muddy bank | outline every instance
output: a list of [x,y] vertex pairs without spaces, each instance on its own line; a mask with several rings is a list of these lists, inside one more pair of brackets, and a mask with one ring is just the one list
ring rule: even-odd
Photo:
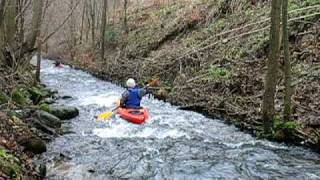
[[6,70],[0,68],[1,81],[0,96],[0,178],[9,179],[44,179],[47,168],[43,162],[32,159],[47,150],[46,144],[54,138],[63,134],[62,124],[64,120],[77,116],[79,112],[76,108],[64,107],[57,107],[52,105],[56,100],[60,98],[56,91],[52,91],[44,86],[39,84],[34,81],[31,71],[24,73],[24,77],[18,74],[11,74]]
[[[254,6],[247,1],[229,3],[211,0],[188,4],[181,2],[173,2],[160,8],[152,7],[130,12],[129,34],[122,34],[121,24],[110,25],[110,30],[115,34],[106,51],[106,59],[100,60],[97,52],[79,47],[77,59],[65,62],[91,73],[100,78],[121,84],[129,77],[136,78],[141,86],[150,79],[159,79],[161,83],[161,91],[157,91],[157,96],[188,109],[203,112],[213,117],[222,118],[244,130],[248,130],[258,136],[265,137],[262,133],[261,110],[261,105],[264,86],[263,84],[268,50],[268,21],[258,21],[269,17],[270,2],[261,2]],[[293,1],[290,5],[290,48],[294,78],[293,83],[295,89],[293,97],[293,114],[292,121],[285,123],[281,123],[283,106],[283,79],[279,80],[276,101],[276,116],[273,135],[269,138],[281,141],[302,145],[310,146],[316,149],[320,148],[320,111],[319,64],[319,18],[313,16],[307,19],[309,23],[302,21],[299,17],[315,13],[316,9],[309,9],[305,11],[295,11],[318,3],[312,1],[304,3]],[[63,54],[64,59],[68,59],[68,54]]]

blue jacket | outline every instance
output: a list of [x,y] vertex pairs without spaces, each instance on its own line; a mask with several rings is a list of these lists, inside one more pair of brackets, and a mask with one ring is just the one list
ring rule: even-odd
[[135,87],[136,88],[130,88],[125,92],[122,95],[121,101],[121,105],[126,107],[129,108],[139,108],[142,97],[146,94],[146,90]]

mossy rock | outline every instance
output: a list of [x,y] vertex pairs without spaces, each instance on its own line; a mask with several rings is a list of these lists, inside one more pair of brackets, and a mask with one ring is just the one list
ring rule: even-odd
[[46,103],[44,103],[40,105],[40,110],[42,110],[48,112],[50,111],[49,105]]
[[52,114],[62,120],[66,120],[71,119],[79,115],[79,111],[76,107],[66,106],[43,106],[43,108],[42,110],[46,111],[51,114]]
[[16,117],[20,119],[24,119],[30,117],[32,113],[33,112],[29,109],[24,109],[20,110],[13,110],[8,113],[9,116],[12,117]]
[[50,94],[49,92],[43,89],[41,89],[41,87],[34,86],[27,91],[29,92],[31,96],[30,98],[33,102],[34,104],[38,104],[42,99],[49,96]]
[[4,92],[0,91],[0,105],[7,103],[9,100],[9,98]]
[[16,103],[20,105],[24,106],[30,103],[30,99],[29,98],[30,94],[28,94],[28,92],[23,89],[18,89],[17,91],[17,89],[13,91],[12,96],[12,100]]
[[38,137],[34,136],[29,136],[31,137],[21,137],[18,141],[19,144],[25,148],[24,151],[31,152],[35,154],[42,154],[40,153],[46,152],[47,148],[46,147],[46,143]]
[[45,124],[45,125],[50,127],[53,128],[60,128],[62,123],[61,124],[61,120],[57,117],[45,111],[39,110],[41,111],[37,111],[37,116],[41,123]]
[[19,165],[19,160],[15,157],[13,155],[9,154],[2,149],[0,149],[0,170],[6,175],[11,178],[14,178],[18,176],[21,172],[21,167]]

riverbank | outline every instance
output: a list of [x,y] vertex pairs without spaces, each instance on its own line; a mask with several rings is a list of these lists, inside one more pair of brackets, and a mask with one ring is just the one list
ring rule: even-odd
[[[265,137],[262,133],[261,108],[263,89],[263,82],[266,66],[268,47],[268,19],[270,7],[269,2],[260,2],[254,6],[247,2],[237,2],[229,4],[225,2],[212,0],[186,4],[182,2],[173,2],[160,7],[152,6],[142,9],[129,11],[128,34],[122,32],[122,22],[116,23],[109,28],[108,46],[105,59],[99,59],[98,51],[94,51],[85,48],[81,45],[77,46],[78,53],[74,61],[66,61],[66,63],[91,73],[96,76],[122,85],[129,76],[138,80],[140,85],[151,79],[160,79],[161,87],[159,91],[154,93],[160,98],[180,106],[184,109],[198,111],[213,117],[223,118],[229,123],[234,124],[243,130],[249,131],[259,137]],[[290,5],[290,47],[294,77],[293,82],[295,89],[293,97],[293,120],[283,124],[281,118],[283,107],[283,79],[279,80],[279,85],[277,89],[275,126],[273,134],[267,138],[283,142],[287,142],[319,149],[320,145],[320,123],[319,114],[320,110],[319,65],[320,46],[318,41],[319,33],[318,28],[320,22],[318,16],[312,16],[308,18],[300,18],[306,15],[314,14],[316,10],[308,7],[318,5],[315,1],[302,2],[293,0]],[[68,59],[68,53],[61,53],[61,57]],[[296,9],[308,8],[304,12]],[[49,53],[48,56],[58,56]]]
[[62,133],[61,129],[61,125],[65,119],[70,119],[80,114],[76,108],[64,107],[60,107],[52,105],[56,100],[60,98],[56,91],[53,91],[38,83],[34,79],[31,70],[25,70],[23,74],[17,73],[12,73],[8,70],[0,67],[0,84],[1,82],[0,94],[0,179],[44,179],[46,174],[46,164],[33,160],[34,157],[46,151],[46,144],[54,138],[58,136]]

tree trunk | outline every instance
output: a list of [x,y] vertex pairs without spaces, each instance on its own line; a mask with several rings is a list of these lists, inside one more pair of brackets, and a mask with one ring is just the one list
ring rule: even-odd
[[4,40],[5,42],[4,35],[3,23],[4,21],[4,12],[6,0],[0,0],[0,65],[5,63],[4,54],[5,45]]
[[5,37],[6,41],[5,41],[8,45],[12,45],[14,41],[14,38],[16,30],[16,22],[15,18],[17,14],[16,9],[17,9],[17,5],[16,0],[9,0],[11,1],[7,1],[6,8],[4,15],[5,31]]
[[83,40],[83,34],[84,22],[86,9],[86,5],[85,0],[83,2],[83,6],[82,15],[81,22],[80,37],[80,44],[84,43],[82,42]]
[[6,0],[0,0],[0,27],[3,23],[4,17],[4,12]]
[[108,4],[107,0],[104,0],[102,16],[101,29],[101,56],[102,60],[104,59],[105,49],[105,40],[106,40],[105,36],[106,26],[107,8]]
[[40,77],[41,65],[41,61],[42,47],[41,48],[42,44],[40,37],[38,37],[37,46],[38,46],[37,49],[38,49],[37,56],[37,61],[36,76],[36,81],[39,82],[40,82]]
[[40,82],[40,78],[41,62],[41,53],[42,47],[41,49],[42,42],[39,36],[40,35],[41,25],[42,13],[43,1],[41,0],[34,0],[33,3],[33,8],[32,25],[32,29],[31,33],[28,38],[30,40],[26,43],[28,43],[28,48],[30,49],[34,48],[36,40],[37,40],[38,48],[37,46],[38,51],[37,58],[36,80],[39,82]]
[[128,4],[128,0],[124,0],[124,29],[125,33],[128,33],[127,20],[127,14]]
[[[70,35],[70,39],[68,43],[69,47],[70,56],[71,60],[74,60],[76,51],[77,40],[76,37],[76,21],[74,13],[72,13],[70,18],[71,20],[69,25]],[[68,11],[72,12],[75,7],[76,7],[74,1],[75,0],[71,0],[70,3],[69,9],[71,9]]]
[[291,65],[290,61],[289,44],[288,22],[288,0],[283,0],[282,11],[282,19],[283,35],[283,39],[284,59],[284,76],[285,74],[284,80],[285,85],[284,104],[284,113],[283,118],[284,116],[284,121],[290,121],[291,117],[291,98],[292,94],[291,79]]
[[33,7],[32,24],[32,29],[30,34],[28,35],[27,40],[27,45],[28,49],[33,49],[35,45],[35,43],[39,34],[40,34],[41,24],[42,13],[43,1],[41,0],[33,0]]
[[265,90],[263,100],[263,108],[262,113],[264,124],[264,129],[266,134],[271,133],[275,111],[274,106],[275,97],[278,78],[278,63],[280,48],[280,28],[281,4],[282,0],[272,0],[271,20],[270,37],[270,46],[269,59],[267,65],[267,71],[265,79]]
[[16,28],[16,22],[15,18],[17,14],[16,9],[17,9],[17,5],[16,0],[9,0],[11,1],[6,1],[4,15],[4,17],[2,25],[2,31],[3,31],[2,35],[4,40],[3,39],[2,49],[3,55],[4,63],[9,66],[12,67],[16,65],[16,60],[14,56],[12,56],[9,58],[5,58],[4,53],[10,52],[10,54],[13,54],[14,53],[14,49]]
[[95,22],[96,24],[95,20],[95,16],[96,16],[94,9],[95,5],[95,0],[91,1],[90,2],[90,8],[91,24],[91,33],[92,45],[92,49],[96,48],[95,47]]

